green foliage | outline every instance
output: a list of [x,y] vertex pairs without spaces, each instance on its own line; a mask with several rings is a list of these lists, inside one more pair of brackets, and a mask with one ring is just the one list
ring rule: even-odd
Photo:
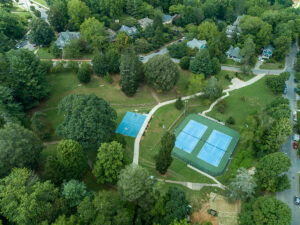
[[69,17],[70,16],[71,21],[77,29],[78,29],[81,24],[82,24],[84,20],[90,16],[90,11],[88,7],[87,7],[85,3],[79,0],[72,0],[67,3],[68,13]]
[[214,22],[210,21],[203,21],[198,27],[198,32],[197,39],[200,40],[209,40],[217,37],[218,33],[217,27]]
[[1,20],[0,28],[2,35],[3,33],[3,39],[5,36],[8,40],[9,39],[13,40],[22,38],[25,34],[26,32],[26,28],[22,22],[22,20],[19,16],[12,13],[6,11],[0,8],[0,22]]
[[157,90],[168,91],[176,84],[179,78],[179,70],[176,64],[171,60],[169,56],[163,55],[157,55],[152,58],[146,63],[145,68],[145,76],[148,84],[150,84],[153,88]]
[[32,117],[31,120],[31,127],[34,132],[40,139],[45,140],[49,140],[54,132],[54,130],[51,123],[50,122],[47,118],[45,114],[41,112],[35,112]]
[[280,120],[282,118],[289,118],[290,116],[291,111],[289,105],[289,100],[283,97],[277,97],[276,99],[269,104],[267,105],[266,110],[267,114],[276,120]]
[[[262,189],[260,190],[265,190],[269,192],[276,192],[283,181],[286,181],[284,177],[283,173],[288,171],[289,167],[291,166],[291,162],[289,158],[284,153],[280,152],[281,153],[275,153],[267,155],[261,159],[259,161],[257,165],[256,170],[255,176],[257,180],[258,186]],[[286,185],[289,186],[289,183]]]
[[121,76],[120,81],[119,83],[123,92],[128,96],[133,96],[136,92],[137,89],[139,85],[139,81],[142,79],[143,73],[143,65],[141,61],[139,60],[134,51],[127,49],[126,49],[121,56],[120,71]]
[[141,199],[151,190],[151,186],[152,182],[148,170],[142,167],[133,165],[127,165],[121,172],[119,176],[118,185],[118,190],[120,194],[124,200],[135,201],[137,201]]
[[197,54],[195,58],[191,60],[190,64],[190,68],[191,72],[195,74],[199,74],[203,73],[207,79],[208,76],[213,74],[213,70],[212,63],[209,53],[210,52],[206,49],[201,49]]
[[204,86],[204,78],[205,80],[204,74],[191,74],[190,77],[189,88],[190,92],[195,93],[197,93],[203,90]]
[[189,56],[185,56],[181,58],[179,64],[181,68],[185,70],[189,69],[190,63],[190,57]]
[[12,89],[17,100],[23,104],[25,108],[30,108],[38,103],[38,101],[43,99],[48,96],[49,92],[49,87],[47,82],[46,82],[44,70],[41,70],[40,61],[33,53],[26,49],[21,49],[19,50],[12,50],[8,52],[7,57],[9,64],[9,68],[10,72],[4,75],[0,74],[0,80],[8,87]]
[[57,157],[59,162],[63,165],[64,169],[64,175],[67,180],[72,179],[81,179],[85,172],[87,167],[86,159],[85,159],[82,148],[78,142],[71,140],[63,140],[58,144],[57,149]]
[[74,61],[68,61],[66,66],[67,68],[68,69],[74,73],[78,73],[79,67],[78,62]]
[[115,122],[117,115],[114,109],[103,99],[98,97],[93,94],[89,95],[77,94],[72,94],[65,97],[60,103],[58,107],[59,113],[64,114],[64,119],[63,123],[58,126],[57,131],[59,135],[65,139],[71,139],[77,141],[82,145],[84,149],[93,148],[98,148],[100,144],[107,141],[114,135],[116,126]]
[[212,74],[218,74],[221,70],[221,65],[218,59],[217,58],[213,58],[211,62],[212,64],[212,72],[213,70]]
[[110,143],[102,143],[98,150],[96,162],[94,166],[93,173],[97,179],[98,183],[105,183],[107,182],[112,183],[116,183],[118,178],[119,173],[122,168],[124,164],[124,151],[123,146],[119,143],[115,141],[114,141]]
[[93,69],[96,75],[100,76],[104,76],[108,73],[117,73],[119,72],[120,60],[120,54],[118,50],[114,49],[111,49],[107,51],[106,54],[99,54],[95,55],[92,61],[93,67]]
[[211,100],[214,100],[220,97],[221,97],[223,89],[215,77],[211,77],[208,81],[207,85],[204,89],[204,92],[205,96]]
[[62,50],[58,48],[58,47],[55,42],[52,42],[51,46],[50,47],[50,53],[56,58],[61,58],[62,52]]
[[57,215],[56,202],[58,201],[59,193],[58,189],[52,184],[48,181],[44,182],[40,182],[37,176],[33,174],[33,172],[27,169],[13,169],[11,173],[6,177],[0,180],[0,203],[1,213],[8,219],[10,223],[21,225],[31,225],[40,224],[47,219],[50,223]]
[[87,63],[82,63],[77,73],[77,77],[78,79],[81,83],[85,83],[85,84],[90,82],[91,78],[91,66]]
[[235,120],[231,115],[226,121],[226,123],[231,124],[229,125],[234,125],[235,124]]
[[[298,79],[299,76],[300,78],[300,55],[299,53],[296,61],[294,65],[294,70],[297,72],[299,72],[295,74],[296,79],[300,80],[300,79]],[[296,75],[297,74],[297,76]]]
[[47,157],[44,168],[44,172],[42,176],[42,178],[44,181],[49,180],[56,185],[60,185],[63,181],[65,178],[64,166],[63,165],[58,159],[56,156],[51,156]]
[[112,84],[113,82],[112,76],[108,73],[107,73],[104,78],[107,83]]
[[174,147],[176,138],[175,135],[168,132],[167,131],[161,139],[161,145],[157,156],[156,157],[156,170],[160,172],[161,174],[165,174],[167,172],[168,168],[171,164],[173,160],[171,153]]
[[258,199],[253,199],[248,203],[243,204],[241,212],[239,216],[239,221],[241,225],[257,225],[268,224],[287,225],[291,223],[292,219],[292,215],[291,210],[286,204],[279,200],[274,197],[259,197]]
[[59,32],[64,31],[69,19],[67,4],[67,1],[53,0],[50,2],[53,2],[52,3],[48,12],[48,20],[51,25],[54,29],[55,31]]
[[188,52],[188,48],[186,42],[187,41],[183,41],[183,42],[172,44],[167,47],[168,50],[171,57],[173,58],[177,58],[179,59],[185,56],[187,56]]
[[80,225],[80,222],[79,224],[78,220],[75,215],[71,215],[69,218],[64,215],[60,215],[56,220],[55,222],[50,225]]
[[176,219],[169,225],[188,225],[191,223],[188,223],[187,219],[184,219],[180,220]]
[[91,193],[88,192],[84,183],[73,179],[71,180],[63,183],[62,186],[62,196],[66,199],[68,203],[71,208],[74,207],[78,206],[80,203],[85,197],[90,195]]
[[49,45],[53,39],[54,37],[54,33],[52,29],[47,22],[39,18],[35,18],[31,21],[30,26],[31,31],[30,34],[30,41],[31,43],[35,43],[37,45]]
[[77,59],[81,57],[82,46],[81,45],[81,40],[79,39],[72,39],[69,44],[66,44],[63,51],[63,57],[69,59],[67,58],[73,59]]
[[288,72],[284,72],[279,75],[280,76],[269,77],[266,79],[266,83],[267,85],[275,94],[279,94],[283,93],[285,81],[289,79],[290,75],[290,73]]
[[175,104],[176,109],[181,110],[182,109],[184,105],[182,100],[180,96],[176,101]]
[[19,125],[11,123],[7,123],[0,131],[0,178],[6,175],[10,172],[12,168],[16,167],[21,168],[25,167],[30,168],[34,168],[37,166],[40,154],[43,148],[41,141],[30,131]]
[[224,113],[225,113],[227,106],[227,101],[226,100],[222,100],[217,104],[217,108],[216,106],[217,111],[223,114]]
[[247,38],[242,49],[241,50],[240,54],[242,58],[244,63],[247,65],[251,65],[255,64],[255,56],[256,54],[255,49],[255,45],[252,38],[248,37],[250,38]]

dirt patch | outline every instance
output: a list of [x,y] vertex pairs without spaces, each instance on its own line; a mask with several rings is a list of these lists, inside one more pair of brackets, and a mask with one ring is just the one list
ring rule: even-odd
[[[241,203],[240,202],[232,203],[227,202],[225,198],[223,196],[215,194],[216,193],[211,192],[209,196],[209,200],[207,203],[203,204],[201,210],[193,213],[192,216],[192,223],[197,222],[199,223],[209,221],[214,225],[238,225],[238,215],[240,211],[241,207]],[[218,216],[215,217],[211,215],[206,211],[209,209],[217,210]]]

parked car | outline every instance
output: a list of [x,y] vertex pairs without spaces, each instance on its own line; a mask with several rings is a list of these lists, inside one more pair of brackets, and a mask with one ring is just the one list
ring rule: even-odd
[[156,53],[160,52],[160,50],[158,49],[156,49],[155,52]]
[[294,88],[294,92],[297,92],[297,88]]
[[300,198],[297,196],[295,196],[294,199],[294,204],[296,205],[300,205]]
[[285,87],[284,90],[283,94],[285,94],[283,95],[287,94],[287,87]]
[[293,114],[293,120],[296,121],[297,121],[297,112],[295,111],[294,110],[292,116]]
[[299,142],[295,141],[293,143],[293,149],[296,150],[298,149],[298,143]]
[[144,60],[144,56],[143,58],[142,56],[138,59],[143,60]]
[[294,82],[297,83],[297,79],[295,78],[294,77]]
[[300,136],[298,134],[294,134],[293,136],[293,140],[298,142],[300,138]]

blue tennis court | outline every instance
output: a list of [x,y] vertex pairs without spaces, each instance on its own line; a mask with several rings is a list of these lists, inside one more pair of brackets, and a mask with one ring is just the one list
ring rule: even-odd
[[187,124],[183,130],[183,132],[184,132],[196,138],[200,139],[203,135],[205,132],[207,128],[208,127],[200,123],[193,120],[190,120],[188,124]]
[[213,131],[209,137],[206,142],[224,151],[226,151],[232,139],[232,137],[225,134],[216,130],[213,130]]
[[225,153],[226,152],[208,143],[205,143],[202,148],[197,157],[216,167],[218,166],[222,158]]
[[116,131],[116,132],[124,135],[132,137],[136,137],[146,118],[146,117],[147,116],[136,113],[131,112],[127,112],[125,116]]
[[194,149],[197,144],[199,140],[199,139],[196,138],[190,135],[185,133],[186,132],[181,132],[177,138],[176,139],[175,146],[180,149],[188,153],[191,153],[193,149]]

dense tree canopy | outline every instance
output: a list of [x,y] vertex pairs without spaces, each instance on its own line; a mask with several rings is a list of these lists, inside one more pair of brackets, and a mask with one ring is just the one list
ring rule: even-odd
[[79,0],[72,0],[68,2],[67,6],[68,10],[68,14],[70,17],[71,22],[74,24],[75,28],[79,28],[81,24],[86,18],[90,17],[90,11],[88,7],[87,7],[85,3]]
[[47,22],[39,18],[35,18],[31,21],[30,26],[31,31],[30,34],[30,41],[31,43],[35,43],[37,45],[49,45],[53,39],[54,37],[54,33],[52,29]]
[[52,27],[58,32],[64,31],[64,30],[67,25],[69,18],[68,12],[67,1],[63,0],[52,0],[52,4],[48,12],[48,20]]
[[0,131],[0,177],[2,177],[10,172],[12,168],[16,167],[21,168],[25,167],[30,168],[36,168],[41,152],[43,148],[41,141],[30,131],[26,129],[20,125],[11,123],[7,123]]
[[197,74],[202,74],[202,73],[207,77],[213,74],[213,67],[209,52],[207,49],[203,49],[198,52],[195,58],[191,60],[190,65],[190,69],[192,73]]
[[163,55],[157,55],[152,58],[146,63],[145,68],[145,76],[147,81],[153,88],[157,90],[168,91],[176,84],[179,78],[179,71],[177,65],[173,62],[172,61],[169,56]]
[[84,148],[98,148],[100,145],[102,143],[109,140],[113,136],[116,127],[115,120],[117,117],[115,110],[109,106],[107,102],[101,98],[99,98],[93,94],[89,95],[77,94],[71,94],[66,97],[60,102],[59,107],[59,113],[63,113],[65,115],[64,120],[58,127],[58,134],[65,139],[70,139],[78,141]]

